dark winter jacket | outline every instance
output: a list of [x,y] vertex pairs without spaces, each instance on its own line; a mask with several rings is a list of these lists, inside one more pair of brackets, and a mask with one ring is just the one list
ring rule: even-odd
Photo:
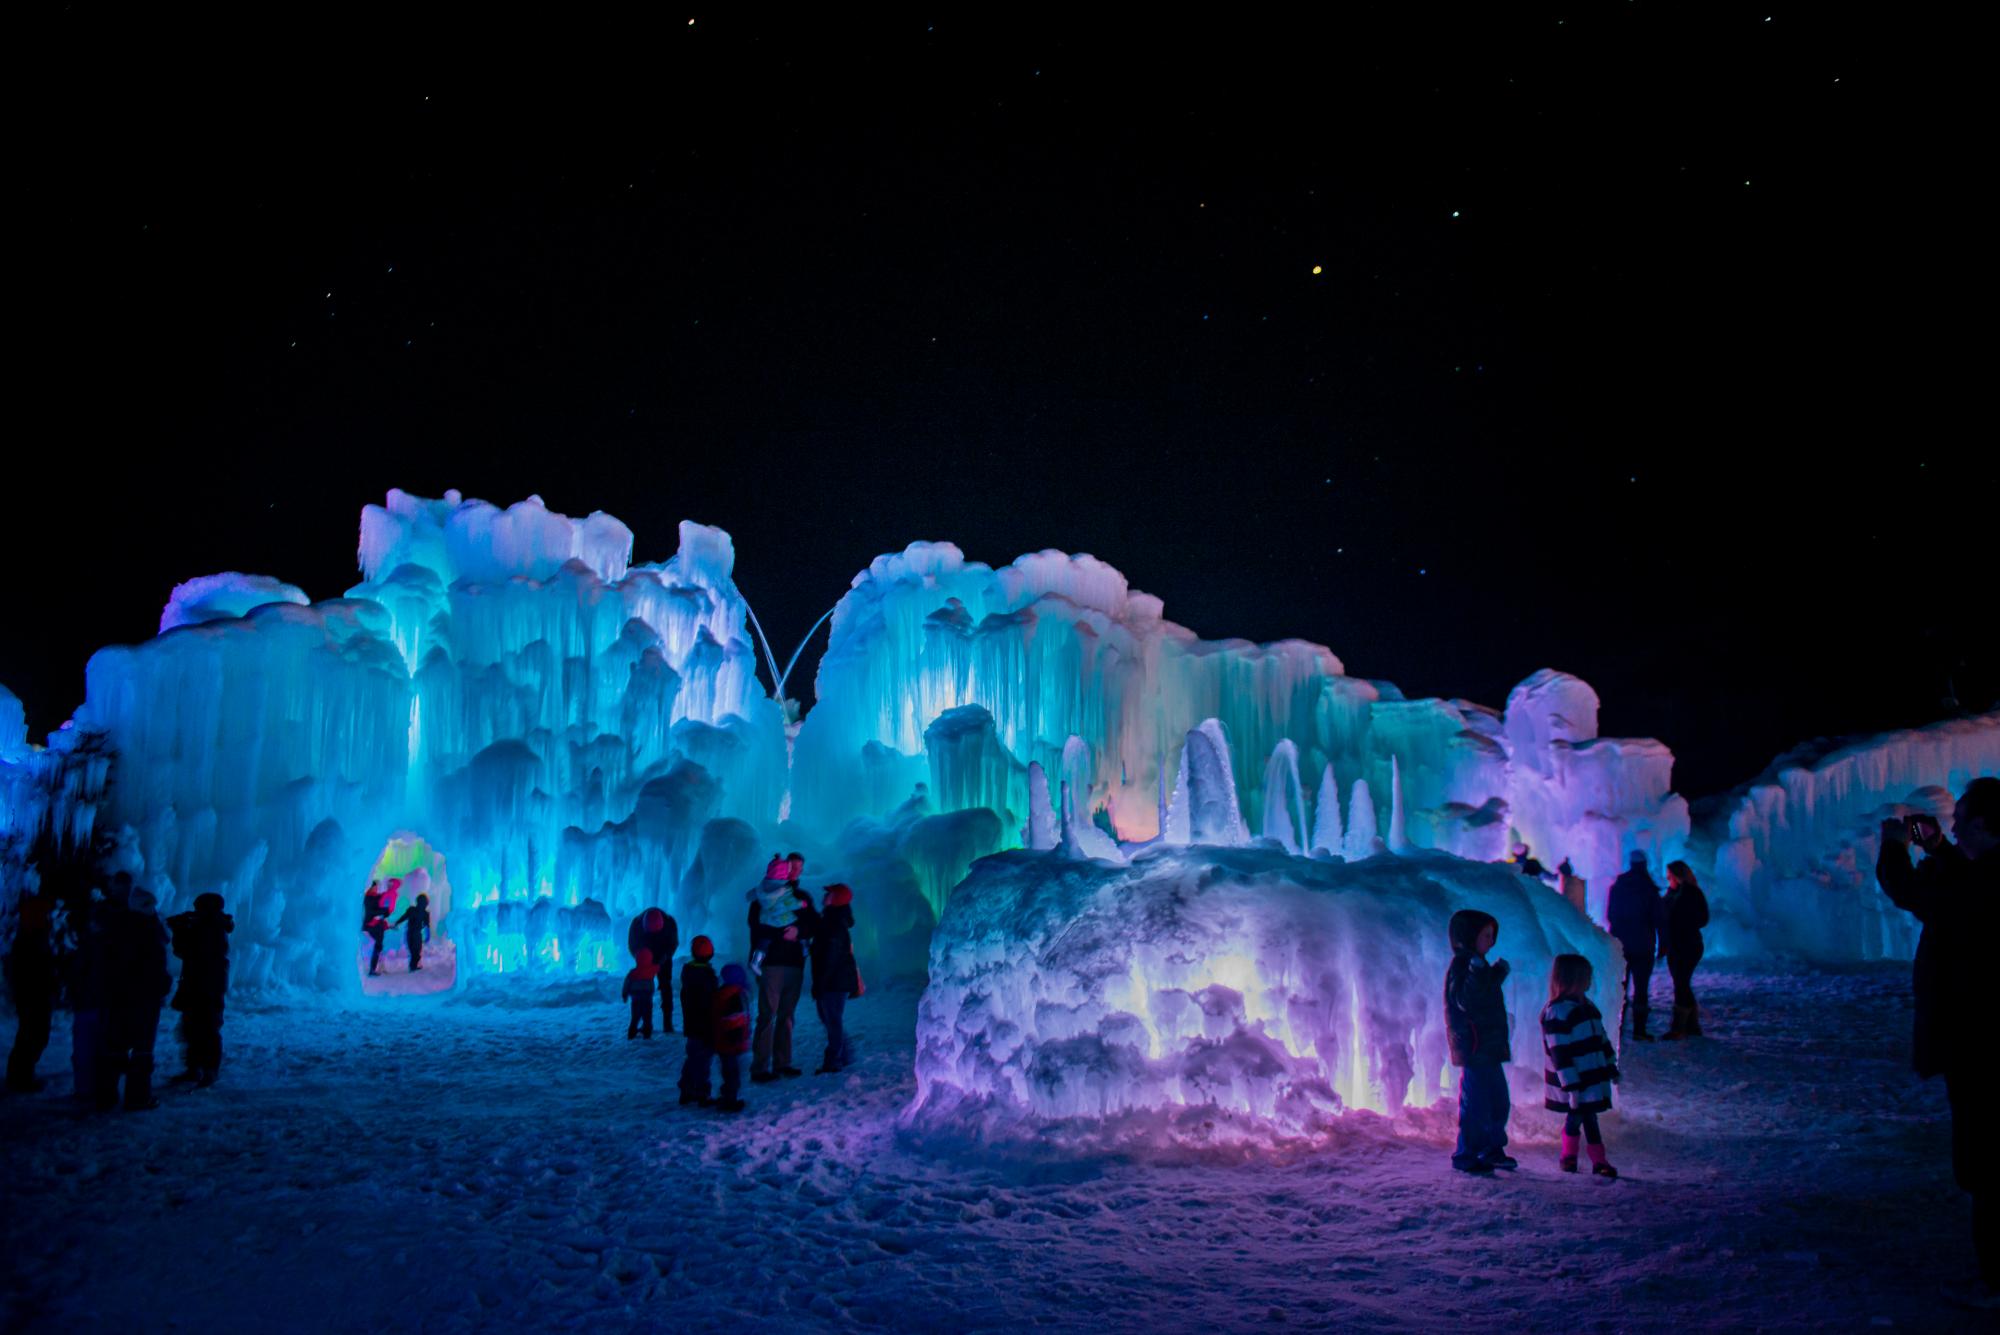
[[167,932],[157,913],[148,908],[114,909],[107,922],[105,941],[105,985],[107,1005],[115,1012],[158,1011],[174,983],[167,962]]
[[1540,1018],[1545,1060],[1545,1107],[1552,1111],[1597,1113],[1611,1108],[1611,1086],[1618,1076],[1614,1053],[1599,1012],[1588,999],[1563,997],[1549,1003]]
[[792,892],[797,902],[789,926],[797,929],[795,939],[785,940],[783,927],[766,927],[763,922],[762,907],[753,896],[749,907],[748,920],[752,949],[764,951],[764,967],[791,967],[803,969],[806,964],[806,949],[817,929],[819,918],[809,895],[795,885]]
[[716,999],[719,985],[715,969],[710,962],[703,960],[690,960],[681,971],[682,1032],[688,1036],[709,1037],[714,1034],[716,1021]]
[[851,932],[854,922],[852,907],[843,903],[820,912],[817,928],[810,945],[811,969],[811,995],[816,998],[831,995],[855,996],[859,993],[859,975],[851,940]]
[[[678,948],[678,928],[676,920],[672,916],[657,908],[649,908],[634,918],[628,929],[628,950],[635,958],[640,949],[651,950],[654,964],[663,971],[668,968]],[[659,914],[660,925],[649,929],[646,924],[647,916]]]
[[404,927],[406,938],[412,940],[427,940],[431,923],[429,907],[413,904],[392,925]]
[[1987,1062],[1980,1033],[1988,1007],[1982,961],[2000,935],[2000,849],[1972,861],[1949,842],[1914,867],[1906,843],[1885,840],[1878,859],[1877,878],[1890,900],[1925,924],[1914,958],[1914,1066],[1925,1077]]
[[229,956],[229,935],[233,930],[233,917],[226,912],[196,910],[179,914],[168,920],[172,951],[182,962],[179,986],[172,1007],[182,1012],[221,1009],[228,985]]
[[1662,943],[1669,959],[1693,960],[1700,957],[1703,950],[1702,931],[1709,923],[1709,909],[1705,894],[1697,884],[1691,882],[1669,889],[1663,901],[1662,915],[1664,920]]
[[364,893],[363,931],[370,931],[388,926],[387,911],[383,903],[387,897],[386,891],[372,889]]
[[1607,921],[1610,934],[1619,940],[1629,963],[1651,962],[1658,953],[1662,910],[1658,885],[1644,868],[1635,866],[1629,868],[1615,879],[1608,892]]
[[48,900],[41,896],[24,894],[18,901],[18,920],[14,940],[5,964],[6,979],[17,1004],[25,1007],[45,1006],[53,1002],[57,980],[54,956],[51,945],[51,916]]
[[745,989],[733,983],[724,983],[718,989],[714,1001],[715,1023],[713,1030],[713,1048],[719,1054],[725,1056],[741,1055],[749,1050],[751,1033],[750,1019]]
[[622,994],[624,998],[651,1000],[655,994],[656,974],[651,972],[644,972],[636,967],[628,972],[624,982]]
[[1445,979],[1444,998],[1447,1038],[1451,1062],[1458,1066],[1504,1064],[1511,1059],[1509,1024],[1502,987],[1510,967],[1503,961],[1491,963],[1472,949],[1483,928],[1498,925],[1490,915],[1474,910],[1462,910],[1452,915],[1447,932],[1455,954]]

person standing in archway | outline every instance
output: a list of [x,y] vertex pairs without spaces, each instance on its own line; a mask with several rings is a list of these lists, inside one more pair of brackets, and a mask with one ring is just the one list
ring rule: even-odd
[[386,931],[389,925],[388,915],[393,906],[395,890],[399,882],[391,880],[386,890],[379,881],[371,882],[364,896],[364,912],[362,929],[372,942],[372,951],[368,971],[370,976],[377,976]]

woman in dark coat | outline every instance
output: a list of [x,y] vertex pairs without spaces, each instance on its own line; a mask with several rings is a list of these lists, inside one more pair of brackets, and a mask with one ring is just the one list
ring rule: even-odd
[[1709,924],[1709,911],[1706,898],[1687,862],[1675,861],[1667,865],[1669,888],[1664,898],[1662,943],[1673,985],[1674,999],[1672,1019],[1666,1039],[1678,1039],[1701,1035],[1699,1008],[1691,986],[1691,977],[1703,954],[1702,930]]
[[844,1008],[848,999],[861,993],[861,980],[851,941],[851,930],[854,924],[851,889],[842,883],[827,888],[816,931],[809,946],[812,973],[811,991],[828,1040],[819,1074],[836,1073],[853,1061],[852,1046],[844,1031]]

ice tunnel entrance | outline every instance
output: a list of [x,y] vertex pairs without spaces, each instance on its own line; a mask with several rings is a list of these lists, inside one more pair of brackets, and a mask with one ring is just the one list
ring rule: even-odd
[[[363,929],[355,961],[365,995],[402,996],[428,995],[450,990],[457,982],[457,948],[448,931],[453,899],[444,857],[420,837],[405,832],[389,839],[364,882]],[[427,897],[430,924],[427,941],[419,941],[418,968],[412,969],[409,923],[404,920],[420,894]],[[383,895],[371,916],[364,892],[370,887],[379,887]]]

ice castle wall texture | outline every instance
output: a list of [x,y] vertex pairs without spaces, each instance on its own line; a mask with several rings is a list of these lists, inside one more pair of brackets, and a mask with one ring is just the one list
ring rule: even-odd
[[[623,922],[647,904],[678,904],[721,881],[748,884],[759,850],[710,824],[738,812],[773,821],[784,786],[783,718],[758,687],[727,534],[684,523],[679,553],[663,565],[632,565],[630,530],[605,514],[572,521],[532,498],[504,510],[452,494],[434,501],[394,492],[363,514],[360,560],[365,579],[344,597],[304,606],[276,581],[233,575],[181,586],[155,640],[101,651],[88,664],[86,700],[68,731],[107,736],[117,758],[98,821],[132,828],[147,880],[170,912],[202,890],[223,891],[235,915],[235,981],[354,988],[353,953],[364,874],[393,835],[413,833],[449,855],[455,897],[440,928],[456,942],[461,972],[622,968]],[[723,946],[742,933],[740,909],[718,925]],[[618,949],[608,961],[589,941],[609,940],[616,920]]]
[[1576,952],[1593,961],[1599,1009],[1615,1016],[1622,961],[1617,944],[1565,901],[1508,869],[1430,852],[1352,862],[1297,857],[1275,848],[1157,847],[1121,866],[1065,859],[1056,853],[1010,852],[980,862],[952,897],[932,941],[930,982],[918,1012],[917,1097],[906,1116],[917,1127],[951,1134],[1064,1142],[1252,1143],[1319,1137],[1350,1109],[1396,1116],[1455,1098],[1441,1008],[1449,916],[1461,907],[1485,910],[1501,924],[1493,958],[1508,960],[1515,1106],[1532,1114],[1542,1099],[1538,1019],[1554,954]]
[[1713,906],[1709,948],[1721,955],[1782,955],[1817,961],[1910,958],[1920,925],[1887,903],[1873,876],[1882,819],[1920,812],[1932,814],[1949,833],[1955,796],[1975,777],[2000,775],[2000,711],[1872,737],[1812,743],[1782,757],[1753,783],[1702,806],[1689,853]]
[[[798,739],[793,787],[807,819],[831,826],[857,814],[856,759],[870,749],[878,773],[901,757],[917,769],[928,753],[939,807],[987,807],[1012,831],[1027,821],[1029,765],[1070,781],[1074,801],[1087,815],[1102,810],[1125,842],[1154,838],[1189,730],[1213,717],[1227,738],[1245,831],[1274,831],[1303,821],[1304,795],[1280,783],[1282,811],[1265,812],[1270,756],[1288,742],[1299,774],[1334,773],[1387,799],[1399,766],[1408,841],[1481,859],[1504,859],[1516,833],[1552,863],[1566,855],[1591,883],[1595,907],[1634,847],[1660,858],[1679,855],[1687,830],[1687,806],[1670,791],[1671,753],[1658,742],[1598,738],[1596,694],[1567,673],[1540,671],[1515,689],[1501,713],[1462,701],[1406,700],[1389,684],[1351,679],[1329,649],[1304,642],[1207,641],[1163,618],[1160,600],[1129,589],[1122,575],[1096,558],[1044,550],[997,570],[968,560],[950,543],[919,543],[870,563],[838,605],[817,680],[817,703]],[[1088,772],[1062,774],[1066,744],[1073,735],[1088,743]],[[1302,847],[1313,833],[1299,828],[1291,840]]]

